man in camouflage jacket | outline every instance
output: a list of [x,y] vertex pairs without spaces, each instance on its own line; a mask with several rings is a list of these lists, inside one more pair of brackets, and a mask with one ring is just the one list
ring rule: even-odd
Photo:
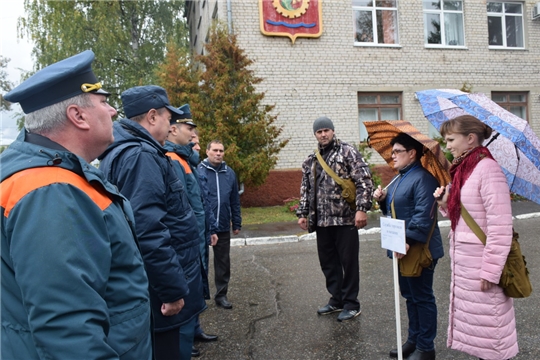
[[338,322],[352,319],[360,314],[360,304],[358,300],[359,286],[359,248],[358,229],[367,226],[367,212],[371,207],[373,188],[370,169],[356,148],[334,137],[334,125],[328,117],[320,117],[313,123],[313,130],[318,142],[318,150],[329,167],[342,179],[351,179],[356,187],[355,210],[350,206],[342,196],[342,189],[322,167],[314,154],[309,155],[302,165],[303,176],[301,186],[301,197],[297,213],[299,226],[303,229],[316,232],[318,254],[321,268],[326,279],[326,287],[331,296],[328,304],[318,309],[318,315],[325,315],[340,311]]

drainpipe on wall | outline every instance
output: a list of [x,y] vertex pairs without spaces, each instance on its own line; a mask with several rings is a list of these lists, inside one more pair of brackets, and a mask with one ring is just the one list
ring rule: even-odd
[[228,30],[229,34],[232,34],[232,15],[231,4],[231,0],[227,0],[227,16]]
[[[227,15],[228,33],[231,34],[232,34],[232,17],[231,0],[227,0]],[[244,192],[244,183],[241,183],[238,191],[239,195],[242,195]]]

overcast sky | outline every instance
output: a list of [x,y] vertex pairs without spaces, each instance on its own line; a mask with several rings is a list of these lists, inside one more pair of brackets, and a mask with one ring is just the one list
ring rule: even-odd
[[[6,70],[9,80],[16,84],[20,83],[21,72],[19,68],[25,71],[29,71],[33,69],[33,61],[31,57],[32,44],[26,39],[17,39],[17,19],[24,15],[24,0],[0,0],[0,54],[5,57],[11,59]],[[12,142],[17,136],[18,132],[13,112],[23,112],[17,103],[11,106],[15,110],[10,113],[0,112],[0,145],[6,145]]]

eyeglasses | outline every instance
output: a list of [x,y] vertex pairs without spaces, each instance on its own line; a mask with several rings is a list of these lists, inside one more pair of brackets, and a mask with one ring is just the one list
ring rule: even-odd
[[391,154],[394,155],[395,155],[405,152],[410,151],[406,149],[395,149],[393,150],[392,150]]

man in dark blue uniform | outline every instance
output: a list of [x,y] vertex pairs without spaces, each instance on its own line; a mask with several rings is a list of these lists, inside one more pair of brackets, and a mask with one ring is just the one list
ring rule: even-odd
[[[203,292],[205,300],[210,298],[210,294],[208,280],[208,269],[209,245],[214,245],[217,241],[217,236],[215,232],[209,236],[208,230],[212,221],[211,214],[205,210],[205,202],[202,195],[198,173],[196,169],[196,165],[191,165],[192,157],[198,157],[198,153],[193,150],[196,144],[191,141],[195,135],[195,130],[197,126],[193,121],[189,105],[185,104],[178,109],[184,113],[177,119],[173,119],[165,146],[168,151],[167,154],[171,159],[176,172],[186,189],[188,195],[188,199],[197,219],[199,231],[201,265],[201,269],[203,281]],[[195,329],[195,341],[209,342],[210,341],[217,341],[218,336],[214,335],[206,334],[201,327],[199,319],[197,317]],[[194,349],[193,354],[197,354],[198,349]]]
[[170,121],[178,118],[183,113],[170,104],[165,90],[157,86],[139,86],[124,91],[121,97],[126,118],[118,121],[114,124],[115,141],[102,156],[100,167],[110,181],[116,184],[121,193],[129,199],[134,211],[137,235],[143,255],[150,283],[150,296],[155,322],[154,330],[156,359],[190,359],[192,353],[195,319],[207,307],[203,298],[197,220],[187,198],[184,187],[175,172],[163,146],[169,133]]

